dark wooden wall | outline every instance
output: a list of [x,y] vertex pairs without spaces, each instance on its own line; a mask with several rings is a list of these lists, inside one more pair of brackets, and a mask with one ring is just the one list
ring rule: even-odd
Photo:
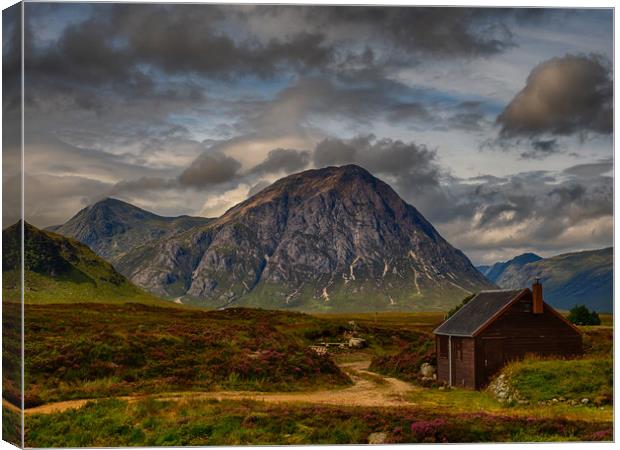
[[[451,340],[452,352],[451,350],[452,360],[452,386],[475,388],[475,339],[471,338],[453,336]],[[444,342],[447,346],[448,340],[448,336],[436,336],[437,362],[437,374],[438,380],[448,383],[450,379],[449,372],[449,362],[448,357],[444,352],[440,352],[440,339],[444,338]]]
[[449,365],[448,356],[447,352],[444,353],[440,351],[442,343],[447,346],[448,340],[448,336],[444,336],[436,335],[435,338],[436,345],[437,365],[437,378],[439,382],[449,383]]
[[[452,386],[479,389],[485,386],[493,375],[507,362],[523,358],[526,354],[570,356],[582,353],[582,338],[580,333],[545,305],[542,314],[533,314],[531,292],[523,297],[493,321],[474,338],[452,336]],[[449,382],[448,356],[440,352],[440,340],[445,339],[448,343],[448,336],[436,336],[437,364],[437,376],[439,381]]]
[[507,362],[523,358],[527,354],[568,356],[573,356],[582,353],[582,338],[580,333],[553,312],[548,305],[544,305],[543,314],[532,314],[531,309],[531,294],[518,301],[480,333],[476,338],[476,372],[478,376],[476,388],[483,387],[497,370],[492,367],[494,361],[489,361],[491,352],[495,349],[501,362],[500,367]]

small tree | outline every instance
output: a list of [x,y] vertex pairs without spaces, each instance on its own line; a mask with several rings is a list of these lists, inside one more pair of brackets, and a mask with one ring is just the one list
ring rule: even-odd
[[601,321],[597,312],[593,310],[591,311],[584,305],[575,305],[570,311],[568,316],[568,320],[577,325],[600,325]]

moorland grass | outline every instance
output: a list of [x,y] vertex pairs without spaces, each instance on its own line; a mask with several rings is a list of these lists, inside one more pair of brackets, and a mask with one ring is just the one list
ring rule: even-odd
[[259,402],[202,400],[170,402],[149,399],[133,403],[116,400],[105,400],[58,414],[31,416],[27,418],[26,446],[45,447],[199,445],[356,444],[367,443],[370,433],[385,432],[387,443],[441,442],[483,442],[605,440],[612,439],[612,421],[596,422],[558,418],[515,417],[498,414],[477,413],[453,414],[417,408],[355,408],[328,406],[270,405]]
[[2,439],[19,447],[22,445],[21,438],[21,417],[20,413],[3,405],[2,408]]
[[532,357],[508,364],[502,371],[507,377],[511,385],[518,393],[519,398],[535,403],[558,399],[562,399],[580,401],[585,398],[597,405],[610,404],[613,398],[613,364],[611,358],[555,359],[544,359]]
[[[146,393],[169,392],[181,390],[214,390],[219,389],[285,391],[344,386],[351,382],[328,355],[318,355],[307,347],[311,341],[305,336],[305,330],[320,328],[321,320],[300,313],[234,309],[210,312],[184,309],[162,308],[140,304],[111,305],[107,304],[68,304],[64,305],[25,305],[25,357],[26,406],[33,406],[47,402],[79,398],[95,398]],[[7,355],[7,363],[16,363],[16,355]],[[323,323],[327,330],[333,326],[329,323]],[[11,305],[5,304],[5,309],[11,310]]]

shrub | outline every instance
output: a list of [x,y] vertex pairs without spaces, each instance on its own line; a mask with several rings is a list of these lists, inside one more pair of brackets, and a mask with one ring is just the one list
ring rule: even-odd
[[432,365],[436,365],[436,356],[434,342],[432,336],[425,334],[420,334],[417,339],[407,345],[397,353],[393,355],[381,356],[374,357],[371,362],[370,370],[410,381],[415,381],[421,384],[429,384],[427,380],[423,380],[419,372],[422,364],[427,363]]
[[577,325],[600,325],[601,321],[598,314],[595,310],[590,311],[585,305],[575,305],[570,311],[568,316],[568,320]]

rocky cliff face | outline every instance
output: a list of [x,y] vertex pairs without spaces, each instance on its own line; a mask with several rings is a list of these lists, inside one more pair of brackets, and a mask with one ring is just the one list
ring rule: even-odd
[[307,171],[283,178],[206,225],[193,228],[183,233],[139,247],[119,258],[115,266],[137,284],[163,296],[176,297],[214,307],[233,305],[326,310],[440,309],[455,304],[471,292],[492,286],[472,265],[464,254],[451,246],[413,206],[407,204],[387,185],[360,167],[350,165]]
[[87,245],[100,256],[113,263],[128,251],[152,241],[170,236],[187,230],[195,226],[208,223],[211,219],[185,216],[175,217],[163,217],[141,209],[130,204],[116,199],[108,198],[83,209],[63,225],[48,228],[48,230],[77,240]]

